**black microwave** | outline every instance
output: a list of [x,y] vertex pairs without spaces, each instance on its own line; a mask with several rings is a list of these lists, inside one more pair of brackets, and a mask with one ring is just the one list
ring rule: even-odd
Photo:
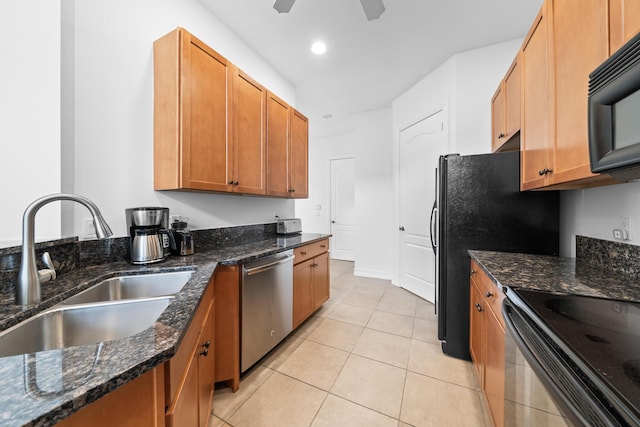
[[595,173],[606,173],[621,181],[640,179],[640,32],[604,62],[589,75],[588,103],[589,125],[589,147],[591,171]]

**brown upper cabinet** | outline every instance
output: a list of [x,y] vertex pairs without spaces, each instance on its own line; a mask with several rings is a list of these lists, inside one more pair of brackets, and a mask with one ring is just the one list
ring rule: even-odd
[[549,17],[547,11],[547,4],[545,3],[535,20],[533,25],[525,39],[521,52],[522,101],[521,122],[521,190],[542,187],[548,183],[548,176],[543,171],[548,168],[553,158],[551,154],[549,124],[550,119],[549,84],[550,45],[549,40]]
[[232,76],[229,62],[202,42],[183,29],[179,28],[154,42],[154,190],[183,189],[219,191],[227,191],[229,178],[227,164],[229,154],[227,113],[229,88]]
[[[293,116],[289,118],[291,107],[279,99],[283,111],[275,112],[269,101],[276,97],[260,84],[183,28],[178,28],[154,42],[154,190],[188,190],[222,192],[283,197],[307,197],[307,167],[308,124],[305,117],[303,130]],[[276,165],[286,170],[285,191],[280,191]],[[304,150],[292,150],[292,145],[304,145]],[[279,190],[271,191],[272,172],[274,186]],[[304,151],[304,159],[297,157]],[[297,143],[289,140],[296,137]],[[301,167],[304,163],[304,177]]]
[[555,103],[553,116],[555,135],[553,135],[555,160],[550,175],[553,184],[565,183],[587,178],[593,180],[608,179],[608,175],[600,176],[591,173],[588,144],[588,88],[589,74],[609,56],[608,35],[609,23],[607,17],[608,0],[598,0],[586,2],[582,0],[555,0],[549,3],[553,6],[552,44],[554,63],[551,76]]
[[510,67],[505,77],[499,86],[492,100],[492,151],[510,151],[519,149],[519,142],[517,138],[513,138],[520,130],[521,84],[520,69],[517,57]]
[[233,86],[233,107],[231,112],[232,124],[231,130],[232,134],[232,174],[229,183],[233,185],[234,191],[246,194],[266,194],[266,89],[237,68],[234,73]]
[[590,170],[588,144],[588,111],[587,102],[588,74],[609,56],[610,23],[608,9],[610,0],[595,0],[587,2],[579,0],[546,0],[539,14],[525,39],[520,55],[522,92],[521,133],[521,190],[541,188],[558,189],[581,188],[618,182],[606,175],[592,174]]
[[290,108],[290,127],[291,131],[290,144],[290,171],[291,197],[298,198],[308,198],[308,119],[295,109]]
[[610,54],[612,54],[620,48],[627,41],[640,31],[640,1],[636,0],[609,0],[609,11],[611,28],[609,40],[610,40]]
[[290,107],[283,101],[273,94],[268,91],[267,100],[267,176],[268,194],[273,196],[290,197],[289,186],[289,149],[288,151],[289,139]]
[[307,118],[291,107],[275,95],[269,92],[267,98],[267,194],[273,196],[299,198],[308,198],[308,122]]

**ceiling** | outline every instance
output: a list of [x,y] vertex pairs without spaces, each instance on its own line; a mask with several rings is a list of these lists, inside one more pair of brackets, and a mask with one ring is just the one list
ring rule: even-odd
[[[295,107],[310,119],[310,138],[319,137],[350,131],[352,114],[391,106],[392,101],[452,56],[457,53],[525,36],[544,0],[384,0],[386,10],[378,20],[367,21],[359,0],[297,0],[289,13],[280,14],[272,8],[274,0],[200,0],[206,7],[289,81],[294,85],[296,92]],[[327,44],[327,53],[320,57],[310,52],[311,44],[320,38]],[[322,117],[327,114],[333,115],[329,120]]]

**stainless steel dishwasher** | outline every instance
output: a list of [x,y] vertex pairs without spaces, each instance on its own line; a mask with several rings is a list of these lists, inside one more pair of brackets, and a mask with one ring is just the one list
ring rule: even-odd
[[245,372],[249,368],[287,336],[292,330],[293,292],[293,250],[288,250],[277,254],[261,258],[243,265],[242,287],[241,294],[242,301],[241,326],[241,372]]

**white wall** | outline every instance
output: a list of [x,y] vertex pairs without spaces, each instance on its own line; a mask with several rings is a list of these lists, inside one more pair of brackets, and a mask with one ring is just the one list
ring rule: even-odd
[[456,92],[454,133],[450,148],[452,152],[457,152],[464,155],[487,153],[491,152],[491,100],[499,84],[516,55],[522,43],[522,39],[515,39],[456,55],[456,77],[455,82]]
[[[274,215],[291,216],[295,207],[291,200],[198,193],[153,191],[153,41],[181,25],[291,104],[295,103],[295,89],[270,67],[197,0],[180,1],[162,0],[113,1],[83,0],[76,2],[75,66],[75,191],[82,194],[92,194],[117,234],[125,234],[124,208],[133,206],[158,205],[169,207],[172,213],[190,216],[191,227],[196,229],[274,221]],[[85,213],[79,207],[76,211],[76,231],[80,229]]]
[[[0,69],[0,183],[0,246],[13,246],[21,241],[22,212],[30,202],[43,195],[61,191],[60,164],[61,149],[60,128],[60,53],[61,49],[60,32],[60,1],[50,0],[4,0],[0,5],[0,51],[2,55],[2,65]],[[36,228],[41,238],[54,238],[60,235],[60,207],[58,202],[45,207],[36,219]]]
[[392,243],[397,229],[394,220],[394,211],[393,150],[392,115],[390,108],[368,112],[355,116],[356,148],[356,169],[355,202],[356,211],[355,258],[354,274],[360,276],[391,279],[393,268],[393,253]]
[[582,190],[565,191],[561,192],[561,255],[575,257],[575,236],[578,235],[614,241],[612,229],[621,227],[621,217],[631,218],[631,240],[622,242],[635,245],[640,245],[640,182],[628,183]]
[[[405,128],[438,111],[444,106],[449,110],[455,107],[456,88],[455,83],[456,61],[454,57],[445,62],[435,70],[393,101],[392,106],[392,120],[394,145],[397,149],[400,130]],[[448,128],[455,128],[451,124],[451,114],[449,114],[449,121]]]
[[[338,158],[355,157],[356,151],[356,141],[357,137],[355,133],[347,133],[329,137],[310,139],[309,144],[308,164],[309,170],[309,199],[300,199],[295,201],[295,216],[302,219],[303,230],[307,232],[328,234],[331,230],[330,223],[330,160]],[[321,209],[316,209],[316,205],[320,205]],[[356,157],[356,165],[358,160]]]
[[[353,132],[310,140],[309,157],[310,194],[308,199],[296,201],[296,216],[302,219],[303,229],[310,232],[331,233],[330,223],[330,160],[342,157],[355,157],[355,213],[356,223],[355,240],[355,274],[369,277],[390,278],[392,270],[391,241],[393,234],[393,178],[391,116],[391,109],[382,109],[354,115]],[[317,205],[322,206],[320,210],[315,209]]]
[[[29,201],[41,195],[61,190],[61,176],[64,176],[65,190],[84,195],[96,202],[116,235],[126,235],[124,209],[133,206],[158,205],[169,207],[172,213],[187,215],[194,229],[258,223],[273,221],[274,215],[293,216],[294,202],[290,200],[197,193],[153,191],[153,74],[152,52],[153,41],[179,26],[187,29],[289,103],[295,106],[295,91],[292,85],[279,75],[197,0],[145,0],[129,1],[65,0],[65,31],[61,33],[61,3],[44,0],[12,0],[3,2],[1,14],[3,64],[17,64],[15,68],[2,67],[0,106],[8,124],[2,126],[3,140],[13,142],[1,170],[4,183],[16,182],[15,177],[20,177],[20,187],[2,195],[3,203],[0,241],[19,238],[19,217]],[[43,211],[38,214],[37,236],[52,238],[60,236],[60,216]],[[88,212],[79,206],[69,212],[75,212],[71,234],[81,235]],[[60,143],[61,103],[64,107],[64,135],[73,140]],[[61,37],[64,43],[62,61],[60,43]],[[44,234],[46,223],[53,230]],[[65,169],[61,171],[61,150]],[[60,76],[61,63],[66,75]]]

